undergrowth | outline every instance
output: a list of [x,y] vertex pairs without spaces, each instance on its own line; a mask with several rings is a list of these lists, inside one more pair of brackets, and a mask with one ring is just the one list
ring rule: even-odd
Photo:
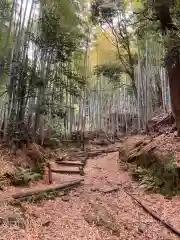
[[180,194],[180,170],[177,166],[175,160],[176,159],[172,156],[171,155],[171,159],[163,165],[163,164],[154,163],[153,165],[148,168],[147,168],[140,166],[131,168],[133,177],[140,182],[140,186],[146,189],[147,190],[158,192],[164,195],[173,195]]
[[42,179],[42,172],[40,171],[35,172],[33,169],[29,168],[17,167],[13,173],[8,176],[10,178],[11,182],[14,186],[23,186],[28,185],[30,181],[36,181],[40,179],[41,177]]
[[47,192],[43,192],[33,195],[21,198],[21,202],[36,203],[40,203],[41,201],[48,200],[54,200],[58,197],[61,197],[69,194],[69,189],[64,189],[63,191],[61,190],[62,191],[56,190],[52,190]]
[[51,191],[47,192],[41,193],[34,195],[22,198],[21,201],[32,203],[38,203],[44,200],[54,200],[57,196],[58,198],[58,191]]

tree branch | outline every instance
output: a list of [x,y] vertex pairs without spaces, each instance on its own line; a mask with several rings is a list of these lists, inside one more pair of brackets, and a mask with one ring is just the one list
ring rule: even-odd
[[1,97],[6,93],[7,93],[7,90],[4,91],[4,92],[0,94],[0,98]]
[[131,74],[129,70],[126,66],[127,66],[127,62],[126,64],[122,57],[120,53],[120,50],[118,44],[119,46],[118,42],[118,38],[117,35],[114,30],[114,27],[112,26],[111,25],[108,21],[106,21],[111,30],[116,42],[116,47],[119,59],[126,70],[128,74]]

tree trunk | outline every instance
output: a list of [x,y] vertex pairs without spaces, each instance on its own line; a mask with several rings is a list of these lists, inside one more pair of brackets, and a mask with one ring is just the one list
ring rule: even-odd
[[178,130],[178,134],[180,137],[180,63],[179,54],[177,51],[176,55],[178,56],[173,56],[173,59],[169,59],[167,63],[167,67],[169,79],[170,92],[171,98],[172,110],[174,118],[175,118],[177,130]]
[[178,29],[173,23],[172,17],[171,15],[170,8],[172,3],[164,4],[161,3],[160,0],[156,0],[154,6],[157,16],[160,21],[161,25],[162,33],[163,36],[167,35],[167,29],[170,32],[167,37],[168,37],[168,43],[166,40],[165,44],[168,50],[168,53],[166,57],[166,62],[169,79],[170,92],[171,98],[172,111],[175,119],[179,137],[180,135],[180,61],[179,56],[180,58],[179,50],[176,44],[178,42],[179,38],[177,34]]
[[157,98],[158,102],[158,107],[160,107],[160,109],[163,105],[162,91],[161,84],[161,79],[158,73],[157,75],[155,75],[156,90],[156,94],[158,99]]

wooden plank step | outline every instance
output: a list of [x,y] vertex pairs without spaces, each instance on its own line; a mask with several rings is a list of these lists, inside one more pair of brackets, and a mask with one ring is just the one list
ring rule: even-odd
[[81,174],[79,175],[84,176],[84,172],[82,168],[82,170],[76,169],[77,170],[73,169],[74,170],[66,169],[68,170],[64,169],[51,169],[51,172],[55,173],[68,174]]
[[73,153],[72,153],[67,154],[71,157],[85,157],[89,154],[86,152],[75,152]]
[[[82,162],[82,163],[86,162],[86,161],[88,158],[88,156],[85,156],[81,157],[70,157],[70,160],[66,160],[66,161],[77,162]],[[64,161],[65,161],[65,160],[64,159]]]
[[75,180],[62,183],[50,186],[51,187],[40,188],[28,189],[27,191],[16,193],[12,195],[12,198],[17,199],[30,196],[41,193],[55,191],[55,190],[59,190],[74,186],[78,185],[79,184],[84,180],[82,179],[77,179],[79,180]]
[[83,166],[85,165],[81,162],[75,161],[57,161],[55,162],[59,165],[73,166]]

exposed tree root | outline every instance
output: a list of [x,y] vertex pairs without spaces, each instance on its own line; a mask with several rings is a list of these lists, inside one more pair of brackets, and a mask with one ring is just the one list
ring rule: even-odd
[[[167,131],[167,127],[169,126],[169,130],[171,129],[172,131],[172,126],[170,129],[170,125],[171,127],[175,121],[174,117],[173,116],[172,112],[170,113],[164,113],[157,116],[148,121],[147,126],[148,133],[149,131],[150,133],[157,132],[162,132]],[[175,131],[175,128],[174,129]]]
[[179,231],[169,223],[167,222],[149,209],[139,200],[124,189],[124,190],[126,193],[128,195],[134,200],[148,213],[155,219],[162,223],[162,224],[178,236],[180,236],[180,231]]

